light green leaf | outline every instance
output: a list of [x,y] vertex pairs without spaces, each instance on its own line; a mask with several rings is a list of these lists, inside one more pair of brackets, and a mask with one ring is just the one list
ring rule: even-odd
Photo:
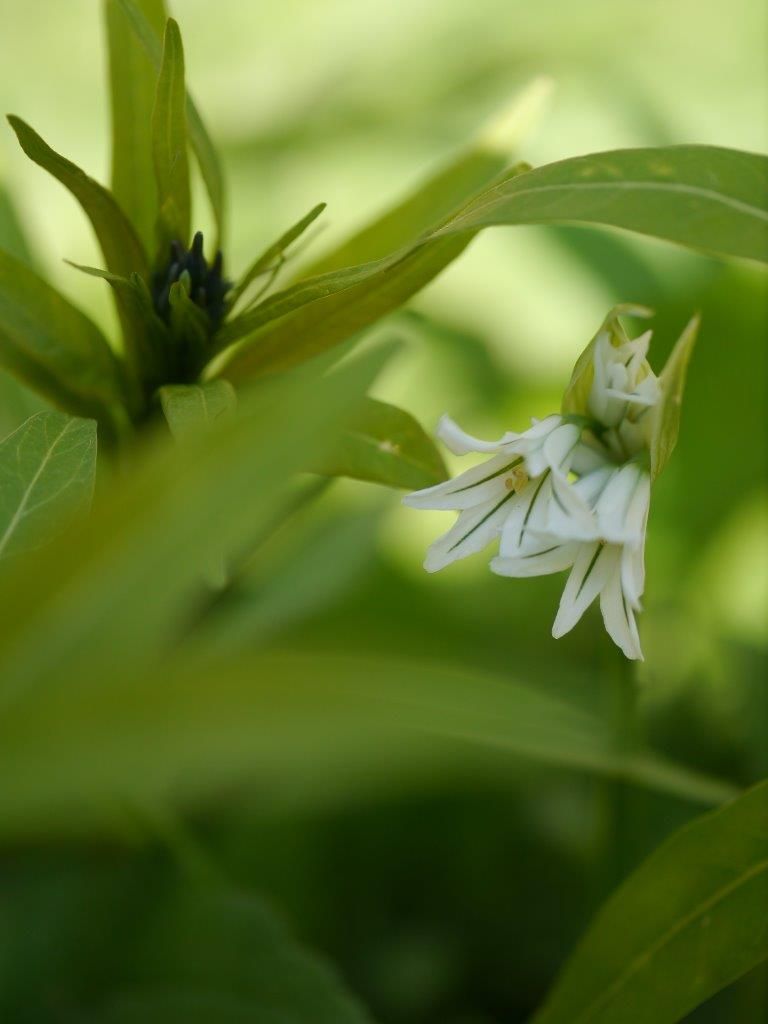
[[275,274],[285,258],[285,252],[291,244],[299,238],[324,210],[327,204],[321,202],[283,234],[256,259],[238,282],[231,290],[228,297],[229,304],[233,307],[255,279],[271,271]]
[[339,435],[351,405],[362,399],[388,352],[372,352],[319,382],[314,374],[301,374],[275,383],[240,401],[237,416],[219,418],[211,427],[179,445],[161,436],[108,492],[83,528],[75,526],[64,543],[53,542],[24,567],[0,577],[0,706],[40,687],[69,686],[78,673],[89,674],[89,666],[100,676],[118,664],[141,673],[143,666],[176,636],[181,623],[205,595],[200,581],[214,554],[227,556],[246,548],[274,516],[275,507],[308,460],[320,457]]
[[553,90],[552,80],[542,76],[532,80],[480,129],[475,138],[454,157],[429,176],[409,194],[304,271],[302,277],[313,276],[381,258],[416,242],[459,210],[473,196],[499,179],[520,147],[521,143],[546,110]]
[[[9,116],[8,120],[16,133],[22,148],[29,158],[46,170],[66,187],[78,201],[91,222],[108,268],[112,273],[127,277],[133,272],[148,278],[147,257],[141,242],[132,226],[111,193],[74,164],[53,150],[31,127],[15,116]],[[114,293],[127,348],[135,347],[143,326],[134,319],[133,311],[122,302],[119,293]]]
[[446,479],[448,470],[434,444],[414,418],[408,413],[392,405],[368,398],[356,413],[340,441],[326,459],[316,468],[318,472],[333,476],[343,476],[408,489],[418,489],[436,484]]
[[219,351],[236,341],[240,343],[217,370],[228,379],[237,381],[292,368],[323,353],[394,310],[431,280],[465,248],[471,239],[464,237],[456,239],[440,239],[382,260],[308,279],[276,294],[224,326],[216,335],[215,342]]
[[18,260],[35,269],[37,264],[16,207],[10,194],[2,182],[0,182],[0,248]]
[[[109,683],[90,657],[93,643],[103,644],[101,632],[106,627],[113,642],[127,610],[121,582],[108,593],[111,598],[99,627],[91,614],[87,661],[78,660],[76,674],[54,660],[49,670],[67,684],[30,687],[0,714],[0,829],[9,834],[43,831],[46,836],[101,827],[127,806],[165,806],[169,800],[194,803],[243,779],[262,789],[263,799],[321,799],[327,790],[357,792],[364,779],[413,777],[418,766],[466,772],[473,753],[487,763],[488,753],[622,779],[703,802],[718,802],[733,794],[732,788],[644,753],[621,754],[607,724],[537,688],[456,667],[401,659],[265,654],[234,662],[212,662],[198,649],[184,661],[130,671],[137,658],[122,643],[108,651]],[[143,562],[136,573],[134,603],[152,604],[168,569],[168,557],[159,560],[153,545],[153,587],[146,587],[148,555],[126,554]],[[69,618],[77,632],[68,642],[77,645],[82,635],[82,591],[71,591]],[[47,628],[46,657],[62,655],[58,636]],[[177,530],[187,542],[188,530],[180,524]]]
[[[218,231],[218,237],[213,249],[221,248],[224,231],[224,182],[217,154],[198,111],[191,97],[187,95],[187,114],[189,138],[195,153],[207,190]],[[136,0],[116,0],[128,18],[135,35],[159,72],[162,61],[162,46],[159,37],[138,6]]]
[[629,340],[620,321],[620,316],[628,316],[646,318],[653,316],[653,311],[641,306],[629,304],[616,305],[607,315],[600,328],[578,358],[562,400],[562,410],[564,414],[589,415],[588,402],[594,379],[594,366],[593,359],[595,346],[601,335],[607,334],[612,344],[618,346]]
[[73,514],[88,506],[92,496],[96,466],[96,426],[95,421],[73,418],[57,412],[38,412],[0,443],[0,560],[38,545],[60,530]]
[[689,824],[666,841],[609,899],[570,959],[546,1004],[534,1020],[539,1024],[675,1024],[699,1004],[768,957],[768,783],[763,783],[728,805]]
[[160,388],[158,394],[164,414],[172,434],[178,440],[182,440],[209,426],[221,417],[231,414],[236,406],[236,393],[228,381],[218,380],[196,385],[168,385]]
[[253,893],[205,881],[185,888],[169,906],[163,906],[156,926],[149,931],[133,971],[139,974],[140,984],[111,1001],[95,1015],[81,1017],[85,1024],[260,1024],[371,1024],[371,1019],[345,987],[330,965],[302,946],[291,935],[283,922]]
[[627,229],[719,255],[733,256],[768,262],[768,156],[711,146],[684,145],[680,146],[619,150],[569,159],[538,168],[486,191],[441,229],[440,235],[505,224],[558,223],[570,222],[596,224]]
[[96,325],[26,266],[0,251],[0,363],[28,385],[65,410],[77,415],[92,416],[107,424],[112,421],[116,410],[125,400],[119,365],[107,342]]
[[[156,245],[157,195],[152,157],[151,120],[155,97],[157,70],[138,40],[124,11],[116,0],[104,0],[109,56],[112,151],[111,190],[137,231],[148,253],[153,253]],[[164,0],[137,0],[140,9],[154,32],[161,34],[167,18]]]
[[110,192],[70,161],[54,151],[34,130],[18,117],[10,115],[8,119],[18,138],[23,150],[31,160],[46,170],[66,187],[78,201],[91,222],[104,256],[108,268],[111,272],[125,276],[134,271],[147,277],[148,269],[146,253],[132,226]]
[[172,19],[168,19],[165,31],[162,58],[152,119],[152,143],[159,209],[158,224],[159,250],[164,255],[172,241],[180,241],[185,247],[189,244],[191,225],[191,204],[187,141],[185,72],[183,47],[178,24]]
[[700,324],[700,317],[694,316],[686,327],[671,353],[659,378],[661,389],[661,400],[653,412],[654,419],[651,441],[651,473],[653,478],[657,477],[666,464],[676,444],[679,431],[682,403],[688,364],[690,360]]

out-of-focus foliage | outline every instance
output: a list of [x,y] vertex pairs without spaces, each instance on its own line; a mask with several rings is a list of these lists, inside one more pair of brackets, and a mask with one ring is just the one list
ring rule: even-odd
[[[768,774],[764,541],[768,282],[762,269],[595,228],[534,226],[488,231],[403,312],[385,319],[364,344],[398,335],[408,342],[378,377],[374,420],[332,453],[351,467],[390,402],[411,409],[428,427],[447,409],[478,432],[521,428],[542,405],[555,408],[574,359],[611,304],[629,301],[654,307],[659,365],[694,310],[702,327],[689,372],[678,447],[654,490],[640,690],[643,739],[657,751],[649,771],[628,771],[609,744],[617,665],[590,620],[557,644],[547,634],[560,580],[497,580],[476,560],[427,579],[418,567],[442,520],[410,514],[382,489],[336,481],[313,506],[286,482],[293,468],[317,468],[352,391],[361,396],[377,362],[302,396],[303,417],[293,420],[275,392],[264,410],[218,423],[238,456],[209,438],[158,446],[142,470],[100,497],[93,527],[76,524],[34,562],[51,572],[49,593],[13,574],[3,594],[4,680],[16,695],[50,669],[57,685],[8,715],[5,838],[0,858],[0,1017],[19,1022],[233,1020],[262,1020],[366,1021],[412,1024],[510,1024],[530,1018],[581,935],[588,937],[571,970],[586,1004],[595,997],[578,957],[626,952],[599,933],[607,917],[638,918],[660,868],[703,885],[692,859],[713,855],[715,822],[753,810],[760,790],[674,834],[701,812],[701,778],[712,803]],[[353,234],[371,209],[389,209],[530,76],[548,72],[558,83],[551,109],[518,155],[534,164],[628,146],[701,143],[766,152],[765,7],[756,1],[529,5],[498,1],[420,0],[409,4],[292,0],[276,5],[176,0],[172,10],[183,26],[188,78],[231,180],[228,257],[232,276],[321,199],[329,208],[288,251],[286,279],[383,256],[428,226],[407,203],[386,226],[396,244],[379,251]],[[3,2],[3,99],[98,180],[107,180],[106,95],[99,87],[104,43],[91,0]],[[72,198],[26,162],[3,135],[0,243],[20,262],[34,265],[114,335],[108,288],[60,263],[101,264]],[[273,670],[260,676],[262,765],[248,741],[249,665],[306,665],[320,653],[323,667],[299,717]],[[690,1015],[697,1024],[759,1021],[768,1006],[768,974],[759,967]],[[156,209],[147,166],[129,170],[116,188],[151,249]],[[2,438],[42,407],[39,399],[3,374],[0,379]],[[206,592],[213,529],[226,533],[228,554],[252,551],[220,592]],[[110,0],[111,29],[132,75],[147,64],[117,0]],[[341,980],[288,939],[256,894],[267,894],[290,918],[294,931],[338,965]],[[744,971],[761,940],[758,888],[746,902],[752,917],[724,982]],[[222,188],[198,118],[187,112],[215,206]],[[103,344],[72,312],[69,361]],[[138,83],[135,119],[120,117],[124,155],[151,101]],[[420,698],[417,734],[394,740],[387,728]],[[392,483],[413,487],[392,451],[379,452]],[[378,674],[392,682],[386,708],[367,706]],[[649,854],[650,858],[586,932],[594,911]],[[412,682],[384,668],[414,659],[428,667]],[[125,799],[106,814],[99,794],[127,780]],[[125,677],[145,656],[150,662],[134,702]],[[170,674],[163,660],[182,638],[190,661]],[[506,162],[488,151],[477,182],[481,188]],[[692,976],[707,958],[692,933],[686,955]],[[217,686],[232,694],[227,717],[215,718]],[[84,372],[83,410],[101,414]],[[516,680],[499,705],[491,679]],[[81,833],[77,842],[45,841],[48,831]],[[95,528],[101,562],[83,556]],[[326,264],[323,255],[350,234],[354,239]],[[64,689],[75,672],[81,685],[74,704]],[[48,396],[56,400],[55,366],[47,368]],[[139,3],[157,27],[159,5]],[[341,686],[340,653],[353,665]],[[12,285],[30,278],[14,264]]]

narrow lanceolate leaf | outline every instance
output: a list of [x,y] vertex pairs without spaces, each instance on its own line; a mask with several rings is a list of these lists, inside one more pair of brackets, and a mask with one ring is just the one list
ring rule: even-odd
[[442,458],[431,440],[418,423],[409,413],[392,405],[368,398],[357,412],[340,441],[315,470],[333,476],[343,476],[408,489],[418,489],[436,484],[447,478],[447,471]]
[[221,418],[232,413],[236,406],[236,394],[230,383],[221,379],[197,385],[167,385],[160,388],[158,394],[163,412],[172,434],[178,440],[182,440],[211,425]]
[[768,783],[763,783],[719,810],[693,822],[669,838],[609,899],[576,950],[533,1024],[675,1024],[695,1007],[768,957]]
[[552,92],[552,82],[549,78],[540,77],[533,80],[512,98],[511,102],[488,121],[467,146],[401,200],[307,268],[302,277],[312,276],[380,258],[414,243],[459,210],[468,200],[496,181],[514,157],[526,135],[544,113]]
[[189,244],[191,211],[189,171],[187,151],[186,90],[183,46],[178,24],[169,18],[165,31],[162,60],[158,80],[152,123],[152,141],[159,210],[158,215],[159,250],[164,255],[172,241],[180,241],[185,247]]
[[326,203],[320,203],[283,234],[256,259],[229,293],[228,302],[233,307],[256,279],[268,273],[276,273],[285,258],[286,251],[311,225],[326,208]]
[[[146,278],[148,274],[148,265],[145,250],[137,234],[111,193],[74,164],[53,150],[31,127],[15,116],[10,116],[9,120],[26,154],[58,180],[74,195],[90,220],[110,272],[126,277],[135,272]],[[142,328],[135,318],[131,309],[124,304],[116,292],[116,304],[123,331],[126,348],[130,354],[135,348]]]
[[[104,0],[108,44],[112,141],[111,190],[135,228],[148,252],[152,252],[156,246],[157,194],[152,157],[151,122],[156,90],[157,70],[136,36],[124,11],[116,0]],[[154,33],[161,34],[167,18],[164,0],[136,0]]]
[[[91,630],[88,644],[66,637],[81,653],[76,672],[58,664],[46,681],[1,707],[0,722],[0,833],[53,835],[107,826],[120,806],[162,805],[169,799],[191,805],[240,780],[250,780],[269,798],[321,800],[330,783],[332,791],[358,793],[362,775],[377,781],[412,777],[412,765],[436,765],[444,778],[447,771],[465,773],[474,754],[486,764],[489,754],[627,780],[707,802],[723,800],[732,792],[729,787],[666,764],[662,770],[652,754],[617,755],[609,726],[580,709],[529,685],[450,666],[408,659],[262,654],[232,661],[217,661],[200,655],[136,670],[136,652],[104,646],[104,668],[92,663],[92,643],[103,644],[100,632]],[[166,585],[167,557],[154,558],[153,587],[146,587],[148,555],[129,557],[139,560],[131,599],[138,608],[152,602]],[[121,581],[102,614],[108,632],[135,627],[135,617],[126,623]],[[84,613],[71,590],[66,613],[75,624]],[[110,550],[102,574],[116,571]],[[50,630],[43,655],[53,656]],[[243,497],[236,492],[229,500],[238,505]],[[9,681],[2,677],[7,698]]]
[[[191,97],[187,95],[187,117],[190,142],[194,150],[208,194],[218,231],[218,238],[213,250],[221,248],[224,231],[224,186],[223,177],[217,154],[200,115]],[[159,73],[162,62],[162,45],[159,36],[154,30],[135,0],[114,0],[119,4],[129,21],[136,38],[142,45]]]
[[71,515],[87,506],[92,496],[96,465],[96,425],[94,421],[75,418],[56,412],[39,412],[0,443],[0,559],[17,554],[36,546],[55,534]]
[[119,365],[106,340],[96,325],[26,266],[0,251],[0,363],[29,386],[63,409],[76,415],[92,416],[104,422],[111,422],[115,409],[126,401]]
[[715,254],[740,257],[768,262],[768,157],[719,147],[689,145],[612,151],[564,160],[535,170],[487,190],[441,230],[446,234],[505,224],[577,222],[623,228]]
[[661,389],[661,399],[657,407],[653,410],[654,422],[651,440],[651,472],[653,479],[661,472],[675,447],[679,431],[684,390],[688,364],[692,354],[701,319],[695,315],[687,325],[669,357],[659,378]]
[[32,128],[19,118],[11,115],[8,119],[28,157],[60,181],[76,198],[90,220],[100,245],[108,268],[111,272],[127,276],[133,271],[147,276],[148,268],[145,251],[134,229],[110,192],[70,161],[53,150]]

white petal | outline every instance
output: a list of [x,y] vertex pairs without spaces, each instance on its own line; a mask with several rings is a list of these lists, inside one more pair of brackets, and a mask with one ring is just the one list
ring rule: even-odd
[[639,543],[641,535],[635,522],[633,530],[628,521],[628,513],[634,493],[640,484],[641,478],[646,475],[636,464],[628,464],[615,471],[597,500],[595,508],[602,538],[612,543]]
[[436,433],[437,437],[456,455],[463,455],[471,452],[490,453],[497,452],[502,442],[502,438],[496,441],[484,441],[474,437],[464,431],[447,415],[443,415],[439,421]]
[[435,572],[460,559],[480,551],[495,539],[517,496],[514,491],[509,491],[501,498],[490,501],[461,512],[454,526],[428,549],[424,565],[427,572]]
[[551,574],[565,570],[572,565],[579,549],[579,544],[574,542],[560,543],[544,540],[528,554],[515,557],[498,556],[491,561],[490,567],[493,572],[499,575],[519,578]]
[[603,587],[613,570],[618,557],[619,549],[612,545],[601,545],[597,543],[581,545],[572,570],[565,587],[552,631],[554,637],[559,638],[572,629]]
[[420,509],[451,510],[465,509],[503,495],[507,489],[505,470],[511,471],[522,464],[522,456],[511,456],[504,453],[496,456],[468,470],[451,480],[406,495],[402,500],[407,506]]
[[503,525],[500,552],[504,557],[516,557],[531,550],[531,545],[541,548],[540,540],[534,531],[540,531],[545,528],[548,515],[547,506],[551,496],[550,472],[548,472],[536,480],[531,480],[519,494],[519,498]]
[[605,627],[610,636],[628,658],[634,660],[643,660],[634,613],[626,600],[621,588],[621,568],[617,561],[601,593],[600,606]]

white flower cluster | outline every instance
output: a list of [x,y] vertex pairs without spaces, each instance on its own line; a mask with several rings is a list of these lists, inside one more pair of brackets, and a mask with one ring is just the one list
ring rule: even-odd
[[644,587],[644,547],[651,488],[650,455],[662,400],[662,386],[646,360],[651,331],[631,341],[618,324],[619,308],[609,318],[577,364],[564,404],[564,412],[536,422],[522,434],[509,433],[490,443],[465,434],[448,416],[441,420],[437,435],[454,454],[485,453],[492,457],[454,479],[409,495],[403,501],[413,508],[459,510],[454,526],[430,547],[424,564],[431,573],[482,549],[499,536],[499,554],[490,561],[491,570],[502,576],[527,577],[571,569],[552,631],[557,638],[572,629],[598,595],[606,631],[629,659],[643,658],[635,619]]

